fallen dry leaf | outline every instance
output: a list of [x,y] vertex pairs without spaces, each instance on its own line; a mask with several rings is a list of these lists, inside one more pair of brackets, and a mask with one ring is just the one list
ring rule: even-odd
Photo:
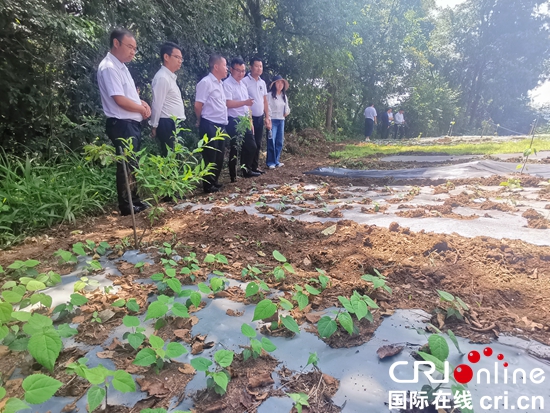
[[248,377],[248,383],[249,387],[253,388],[258,387],[270,385],[274,383],[274,381],[272,377],[271,376],[271,372],[265,372],[263,373],[257,374]]
[[377,350],[377,354],[381,360],[387,357],[391,357],[396,355],[400,353],[404,348],[404,346],[388,345],[384,345]]
[[97,355],[97,357],[103,359],[111,359],[115,355],[115,351],[111,351],[107,350],[109,351],[98,352]]

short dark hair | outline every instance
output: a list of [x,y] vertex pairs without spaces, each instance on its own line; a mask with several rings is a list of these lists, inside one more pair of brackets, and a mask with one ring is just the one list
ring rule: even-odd
[[133,33],[128,30],[124,28],[116,28],[111,32],[110,37],[110,47],[113,48],[114,46],[114,39],[117,39],[121,44],[123,39],[126,36],[134,38],[134,37]]
[[209,62],[209,67],[210,71],[212,71],[214,67],[223,57],[222,55],[218,53],[213,53],[215,54],[210,55]]
[[164,55],[166,54],[171,55],[174,49],[176,49],[183,53],[183,52],[180,46],[175,43],[171,42],[166,42],[160,46],[160,57],[162,62],[164,63]]
[[232,68],[236,65],[244,65],[245,63],[243,59],[239,56],[237,56],[231,60],[230,67]]
[[258,57],[253,57],[250,61],[250,66],[252,67],[256,61],[258,61],[262,63],[264,62]]

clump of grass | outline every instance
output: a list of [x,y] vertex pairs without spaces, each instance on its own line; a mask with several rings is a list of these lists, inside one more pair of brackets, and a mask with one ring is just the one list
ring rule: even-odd
[[19,158],[0,151],[0,246],[7,246],[40,229],[62,222],[74,222],[81,216],[102,211],[104,206],[116,199],[115,175],[114,166],[103,167],[89,163],[76,154],[70,154],[43,161],[29,157]]
[[[460,155],[489,155],[503,153],[523,153],[526,148],[530,146],[530,139],[525,139],[520,141],[498,142],[470,143],[465,143],[438,145],[390,145],[386,146],[376,145],[347,145],[344,150],[331,153],[330,156],[334,158],[359,158],[373,156],[403,154],[424,154],[428,153],[433,154]],[[550,150],[550,139],[534,139],[533,146],[537,151],[546,150]]]

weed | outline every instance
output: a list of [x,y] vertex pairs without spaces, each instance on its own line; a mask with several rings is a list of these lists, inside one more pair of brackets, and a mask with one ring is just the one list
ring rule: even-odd
[[454,316],[459,319],[463,321],[463,315],[464,311],[469,311],[468,305],[458,297],[456,297],[451,294],[441,290],[437,290],[437,291],[442,302],[448,303],[448,307],[446,309],[446,317],[448,318]]

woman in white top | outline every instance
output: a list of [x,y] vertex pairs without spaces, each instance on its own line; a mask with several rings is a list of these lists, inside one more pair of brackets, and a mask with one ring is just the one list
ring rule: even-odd
[[280,156],[282,151],[284,140],[284,127],[285,117],[291,112],[288,104],[288,100],[285,93],[289,86],[288,82],[280,76],[275,76],[272,81],[267,95],[270,115],[272,123],[271,136],[268,131],[267,148],[267,159],[266,164],[269,169],[273,169],[284,165],[280,160]]

